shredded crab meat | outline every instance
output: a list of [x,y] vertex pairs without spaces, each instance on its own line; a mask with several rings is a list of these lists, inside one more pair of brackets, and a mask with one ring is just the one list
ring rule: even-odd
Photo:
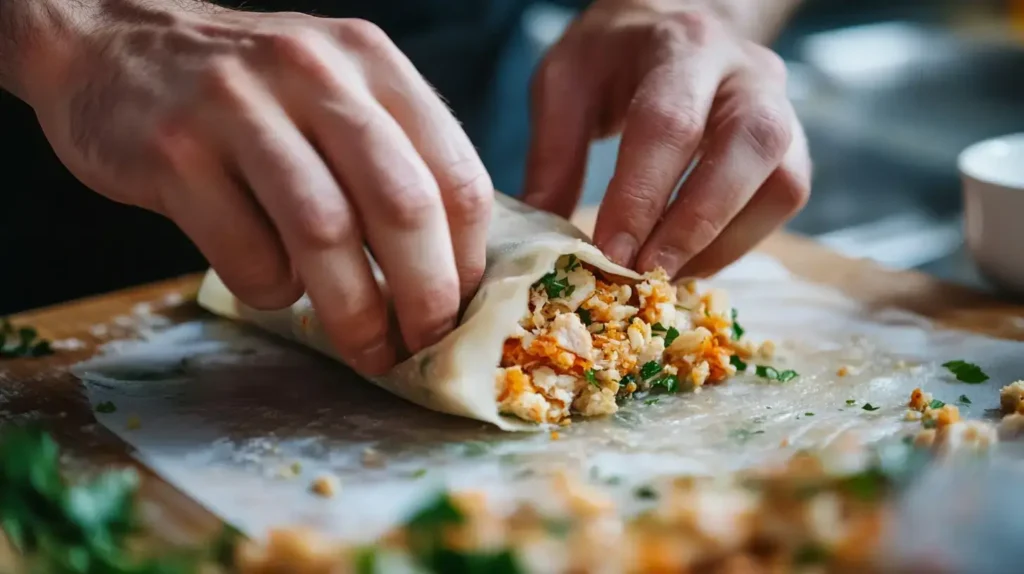
[[662,390],[672,392],[722,383],[737,371],[730,361],[732,356],[752,357],[760,349],[745,339],[736,337],[731,309],[725,293],[713,289],[701,295],[693,283],[675,287],[661,268],[644,275],[640,281],[633,282],[605,275],[571,255],[560,257],[553,271],[536,283],[530,291],[528,307],[515,331],[505,342],[495,384],[500,412],[538,423],[561,423],[575,413],[586,417],[615,414],[621,401],[640,391]]

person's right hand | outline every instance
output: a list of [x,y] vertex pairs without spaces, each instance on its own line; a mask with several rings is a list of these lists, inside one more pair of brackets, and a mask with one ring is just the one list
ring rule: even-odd
[[486,233],[494,190],[472,143],[435,92],[381,30],[367,21],[321,18],[289,13],[246,13],[210,8],[205,12],[147,12],[134,7],[119,21],[83,32],[67,76],[30,98],[45,132],[61,160],[87,185],[109,198],[158,212],[174,220],[197,245],[228,286],[245,304],[262,309],[283,308],[307,291],[319,317],[344,360],[364,374],[380,374],[394,364],[401,344],[389,326],[387,301],[374,278],[364,245],[368,246],[386,278],[406,348],[414,352],[434,343],[455,327],[461,297],[475,291],[484,269]]

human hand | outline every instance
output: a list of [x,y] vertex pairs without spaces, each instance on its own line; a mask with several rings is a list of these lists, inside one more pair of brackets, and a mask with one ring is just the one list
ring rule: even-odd
[[[599,0],[576,21],[546,57],[533,80],[533,131],[525,191],[527,203],[568,217],[579,200],[590,141],[622,132],[615,172],[599,211],[594,237],[596,245],[617,262],[644,271],[661,265],[673,276],[702,276],[715,272],[747,252],[796,213],[808,200],[811,168],[806,139],[787,96],[785,65],[774,52],[743,38],[703,2],[670,0]],[[670,204],[670,199],[684,173],[696,157],[700,160]]]
[[434,91],[380,29],[365,21],[321,18],[289,13],[242,13],[195,3],[194,10],[169,10],[121,0],[118,9],[80,35],[67,76],[46,90],[34,89],[30,102],[58,156],[82,182],[111,199],[156,211],[175,221],[202,251],[230,289],[246,304],[263,310],[286,307],[307,291],[330,338],[348,364],[365,374],[381,374],[394,364],[401,344],[388,319],[388,297],[375,282],[365,244],[385,275],[405,347],[414,352],[436,342],[455,326],[461,297],[474,292],[485,265],[486,232],[493,195],[492,184],[470,141]]

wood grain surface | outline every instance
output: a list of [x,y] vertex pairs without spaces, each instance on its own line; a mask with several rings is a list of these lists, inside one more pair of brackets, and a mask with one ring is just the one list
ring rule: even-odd
[[[136,463],[126,445],[95,422],[79,382],[68,370],[69,366],[94,354],[97,346],[111,339],[94,335],[96,325],[107,325],[116,330],[117,317],[130,316],[137,304],[149,304],[173,321],[184,321],[204,314],[193,302],[201,277],[187,277],[29,312],[11,318],[17,324],[33,325],[45,337],[53,340],[76,339],[85,343],[83,348],[73,351],[65,350],[47,358],[6,360],[0,361],[0,424],[37,419],[51,431],[69,454],[69,468],[74,472],[90,472],[105,466],[136,465],[143,474],[143,510],[148,522],[165,542],[177,543],[197,542],[218,531],[221,524],[212,514]],[[920,273],[887,270],[869,262],[846,259],[804,238],[782,233],[771,237],[759,249],[774,256],[796,274],[813,282],[832,286],[869,305],[881,307],[897,306],[932,318],[945,325],[1004,338],[1024,340],[1024,306],[981,293],[943,283]],[[592,210],[583,210],[573,219],[582,230],[591,230],[596,213]],[[182,303],[162,309],[169,296],[181,296]]]

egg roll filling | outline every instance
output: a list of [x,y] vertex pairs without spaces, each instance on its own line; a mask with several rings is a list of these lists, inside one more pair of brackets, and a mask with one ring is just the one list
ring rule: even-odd
[[701,295],[693,282],[674,286],[662,268],[648,273],[639,281],[610,276],[569,254],[558,259],[555,268],[531,287],[528,308],[513,335],[505,340],[501,363],[496,376],[496,392],[500,412],[538,423],[563,423],[575,413],[585,417],[614,414],[621,402],[637,394],[699,391],[703,386],[719,384],[736,373],[736,365],[755,351],[745,338],[724,292],[712,289]]

